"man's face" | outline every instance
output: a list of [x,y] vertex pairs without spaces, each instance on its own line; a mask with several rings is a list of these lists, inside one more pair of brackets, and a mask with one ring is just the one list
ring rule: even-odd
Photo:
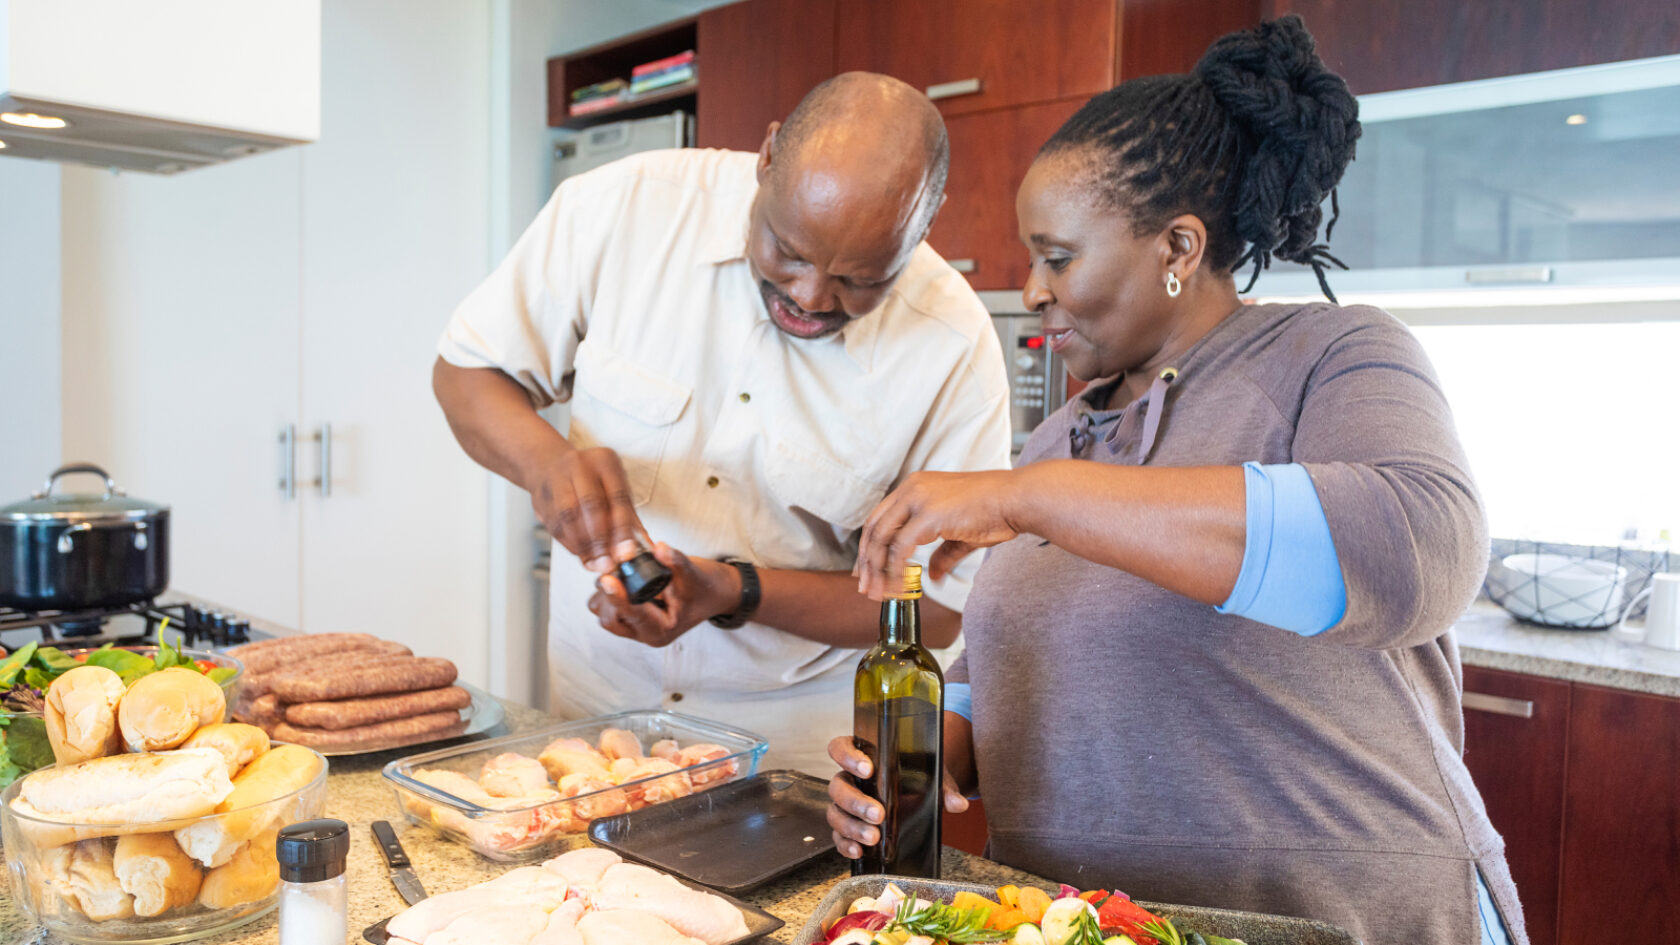
[[774,325],[797,338],[815,339],[837,332],[849,322],[878,308],[920,241],[912,234],[918,201],[915,193],[882,199],[876,182],[848,177],[833,171],[805,172],[789,169],[765,179],[752,208],[747,255]]

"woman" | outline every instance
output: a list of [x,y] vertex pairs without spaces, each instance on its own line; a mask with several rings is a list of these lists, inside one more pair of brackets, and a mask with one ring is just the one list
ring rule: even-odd
[[[930,563],[936,573],[977,548],[991,547],[964,613],[968,652],[951,671],[945,746],[953,811],[976,789],[985,799],[993,858],[1073,885],[1117,887],[1140,898],[1308,916],[1336,923],[1371,943],[1453,943],[1526,940],[1501,845],[1463,763],[1458,654],[1449,627],[1473,597],[1487,560],[1485,519],[1439,386],[1421,348],[1401,324],[1376,308],[1327,304],[1242,306],[1233,272],[1288,258],[1323,270],[1319,207],[1341,177],[1359,133],[1354,98],[1318,58],[1299,18],[1289,17],[1217,41],[1190,75],[1137,78],[1091,100],[1043,147],[1016,197],[1021,234],[1033,262],[1024,297],[1073,375],[1094,383],[1035,430],[1013,472],[914,475],[874,511],[863,533],[857,569],[861,590],[878,598],[916,545],[944,540]],[[841,774],[831,785],[830,821],[845,856],[876,839],[880,811]],[[829,751],[847,773],[866,777],[868,761],[843,737]]]

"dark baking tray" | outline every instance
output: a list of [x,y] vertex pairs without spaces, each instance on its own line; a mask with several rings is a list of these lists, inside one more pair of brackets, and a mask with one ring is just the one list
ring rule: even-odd
[[[1361,945],[1360,940],[1336,926],[1306,919],[1201,907],[1161,904],[1140,901],[1139,905],[1173,921],[1182,930],[1239,939],[1250,945]],[[889,881],[907,893],[928,900],[949,901],[958,891],[969,891],[991,898],[996,895],[996,887],[961,882],[933,881],[891,876],[859,876],[842,879],[821,902],[794,940],[794,945],[810,945],[822,941],[824,927],[845,914],[851,902],[861,896],[878,896]]]
[[831,829],[826,822],[827,781],[796,771],[774,770],[654,806],[593,821],[588,834],[594,842],[627,858],[712,888],[735,893],[749,891],[834,851]]
[[[729,942],[724,945],[741,945],[758,940],[782,928],[786,922],[759,908],[728,895],[686,880],[679,876],[677,880],[687,886],[720,897],[741,911],[748,930],[747,935]],[[373,945],[387,945],[389,938],[386,928],[393,915],[362,931],[362,938]]]

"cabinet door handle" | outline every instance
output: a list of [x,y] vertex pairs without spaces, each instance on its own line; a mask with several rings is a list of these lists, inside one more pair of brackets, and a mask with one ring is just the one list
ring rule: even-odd
[[927,87],[924,92],[930,100],[937,100],[981,93],[982,81],[978,77],[936,84]]
[[332,431],[329,423],[323,423],[312,438],[319,444],[319,473],[314,482],[323,498],[330,497],[331,493],[332,467]]
[[947,260],[947,263],[956,271],[960,273],[974,273],[977,269],[977,260],[973,258],[960,258]]
[[1534,713],[1534,703],[1530,700],[1520,700],[1467,691],[1463,693],[1462,704],[1464,709],[1522,718],[1532,718]]
[[296,498],[295,460],[296,456],[296,425],[288,424],[281,428],[278,439],[280,446],[280,468],[278,485],[283,498],[288,500]]

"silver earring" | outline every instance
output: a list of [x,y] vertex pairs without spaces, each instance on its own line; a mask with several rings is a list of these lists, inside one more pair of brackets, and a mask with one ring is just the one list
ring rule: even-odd
[[1182,290],[1182,284],[1175,273],[1169,272],[1166,279],[1166,291],[1170,298],[1177,298],[1180,294]]

